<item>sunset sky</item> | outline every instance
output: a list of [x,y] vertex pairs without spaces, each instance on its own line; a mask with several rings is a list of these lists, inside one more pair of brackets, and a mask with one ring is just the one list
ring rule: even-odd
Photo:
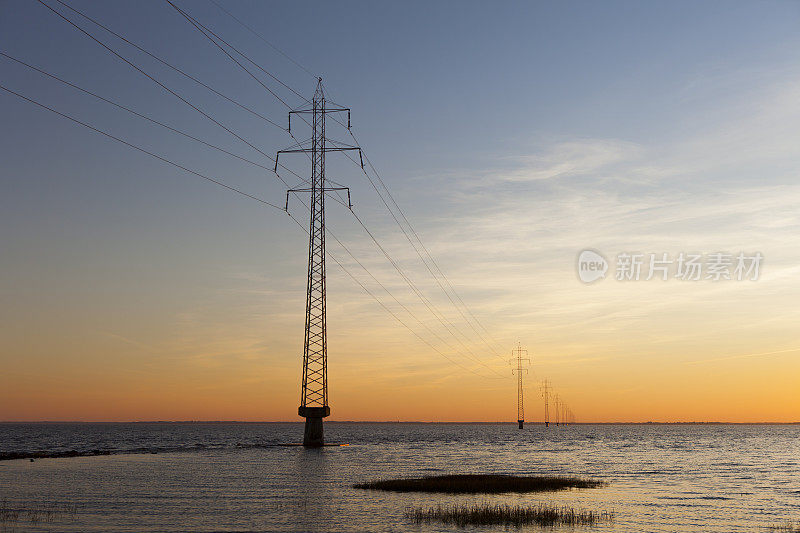
[[[294,89],[311,97],[316,79],[293,63],[323,77],[331,99],[352,109],[353,131],[425,245],[465,303],[489,333],[466,321],[435,282],[359,168],[337,154],[329,155],[328,177],[350,187],[356,213],[419,288],[454,325],[455,337],[419,300],[346,208],[328,203],[328,229],[427,329],[406,312],[329,235],[328,252],[436,350],[407,330],[329,257],[327,264],[330,420],[514,421],[517,385],[507,360],[519,341],[533,361],[526,379],[526,419],[542,419],[539,381],[548,378],[581,421],[800,421],[800,4],[793,2],[592,2],[514,3],[220,2],[294,60],[270,47],[206,0],[178,4]],[[298,421],[308,237],[287,214],[200,179],[0,90],[0,420],[205,420]],[[35,1],[0,0],[0,51],[266,166],[273,163],[207,120]],[[281,207],[286,188],[274,175],[164,130],[0,56],[0,85]],[[68,1],[70,5],[283,126],[288,109],[222,54],[165,2]],[[720,253],[764,255],[757,281],[616,281],[612,265],[619,253]],[[250,116],[117,40],[52,0],[46,2],[270,155],[294,142],[285,131]],[[589,247],[613,262],[606,279],[586,285],[576,276],[576,256]],[[263,81],[293,107],[300,98],[265,75]],[[310,173],[307,159],[286,157],[285,163],[302,176]],[[294,199],[289,211],[305,226],[307,214]],[[334,124],[328,136],[349,142],[348,131]]]

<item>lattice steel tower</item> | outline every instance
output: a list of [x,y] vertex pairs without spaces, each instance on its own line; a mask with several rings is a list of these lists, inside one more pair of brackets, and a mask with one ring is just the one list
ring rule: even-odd
[[554,399],[555,413],[555,426],[559,426],[560,411],[559,404],[559,396],[556,392]]
[[[291,118],[293,114],[299,115],[312,129],[311,138],[304,143],[298,143],[295,148],[278,151],[276,156],[275,171],[278,167],[278,158],[281,153],[302,153],[310,155],[311,165],[310,188],[292,189],[287,191],[286,208],[288,212],[289,193],[310,192],[310,212],[307,289],[301,399],[298,414],[306,419],[303,443],[305,447],[319,447],[324,445],[323,418],[331,415],[328,400],[327,375],[326,285],[325,252],[325,195],[328,191],[347,190],[349,204],[349,189],[345,187],[327,187],[325,173],[325,153],[334,151],[361,150],[357,147],[332,142],[329,147],[325,132],[326,114],[347,112],[348,118],[347,128],[350,128],[350,109],[327,104],[321,79],[319,78],[310,108],[291,111],[289,115],[289,130],[291,134]],[[310,114],[311,124],[304,116]]]
[[547,379],[545,379],[542,384],[542,395],[544,399],[544,423],[546,427],[549,427],[550,416],[549,415],[549,401],[550,387],[549,383]]
[[523,365],[530,362],[529,358],[522,356],[528,354],[527,350],[522,349],[520,344],[518,342],[518,347],[512,350],[512,364],[516,364],[516,368],[512,369],[512,372],[516,372],[518,379],[518,418],[519,429],[523,429],[524,421],[524,408],[523,385],[523,372],[527,373],[527,369]]

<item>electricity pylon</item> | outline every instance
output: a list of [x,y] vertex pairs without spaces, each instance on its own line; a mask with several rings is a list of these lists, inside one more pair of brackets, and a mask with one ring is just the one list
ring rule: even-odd
[[516,372],[518,379],[518,419],[519,429],[523,429],[524,421],[524,409],[523,386],[523,371],[527,374],[527,370],[523,365],[525,362],[530,363],[530,359],[526,357],[524,359],[523,355],[527,355],[527,350],[523,350],[518,342],[518,347],[512,350],[512,356],[517,355],[511,361],[512,364],[516,364],[516,368],[512,369],[512,373]]
[[289,130],[291,134],[291,118],[293,114],[298,115],[308,124],[305,115],[310,115],[312,134],[310,140],[289,149],[278,151],[275,162],[275,172],[278,167],[278,158],[281,153],[302,153],[311,155],[311,173],[310,188],[293,189],[287,190],[286,207],[288,213],[289,193],[310,192],[310,209],[308,267],[301,399],[298,415],[305,418],[305,425],[303,445],[307,447],[319,447],[324,445],[323,418],[331,415],[328,403],[327,376],[326,284],[325,255],[325,192],[336,190],[347,190],[349,199],[349,187],[326,187],[325,166],[325,153],[336,151],[358,150],[360,156],[360,148],[335,143],[331,146],[326,146],[325,123],[327,114],[348,112],[348,129],[350,124],[350,108],[327,105],[321,78],[319,78],[310,108],[289,111]]
[[559,424],[559,410],[560,412],[559,403],[559,396],[557,392],[554,396],[555,418],[555,425],[558,426]]
[[542,395],[544,399],[544,423],[546,427],[549,427],[549,399],[550,387],[549,383],[546,378],[542,383]]

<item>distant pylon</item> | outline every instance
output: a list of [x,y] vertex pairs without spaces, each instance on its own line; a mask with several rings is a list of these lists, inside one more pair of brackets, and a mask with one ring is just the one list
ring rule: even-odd
[[347,113],[349,126],[350,109],[327,104],[322,84],[322,78],[319,78],[310,108],[290,111],[289,116],[289,129],[291,133],[291,118],[293,114],[299,115],[307,123],[303,115],[310,115],[312,134],[310,140],[296,148],[278,151],[275,161],[275,172],[278,168],[278,158],[281,153],[301,153],[310,154],[311,168],[310,188],[292,189],[287,191],[286,204],[287,213],[290,193],[311,192],[307,289],[301,398],[298,414],[306,419],[303,444],[307,447],[319,447],[324,445],[323,418],[331,415],[328,403],[327,371],[326,288],[325,251],[325,193],[334,190],[347,190],[349,199],[349,187],[326,187],[325,168],[325,154],[332,151],[361,150],[357,147],[326,146],[325,119],[328,113]]
[[527,350],[522,349],[520,344],[518,342],[518,347],[512,350],[512,356],[516,356],[511,360],[512,364],[516,364],[516,368],[512,369],[512,372],[516,372],[518,379],[518,418],[519,429],[523,429],[524,423],[524,408],[523,385],[523,371],[527,373],[527,369],[523,366],[525,362],[530,363],[530,359],[522,356],[528,354]]
[[559,403],[559,396],[557,392],[554,396],[555,424],[557,426],[559,426],[559,422],[560,418],[559,414],[560,410]]
[[542,384],[542,395],[544,399],[544,423],[546,427],[549,427],[549,397],[550,387],[549,383],[547,379],[545,379]]

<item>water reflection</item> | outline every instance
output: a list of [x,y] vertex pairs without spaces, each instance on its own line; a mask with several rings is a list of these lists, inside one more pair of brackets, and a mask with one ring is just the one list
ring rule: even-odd
[[[327,424],[328,440],[352,444],[348,447],[313,449],[271,446],[291,439],[303,430],[299,424],[142,425],[58,426],[15,429],[0,424],[0,453],[24,448],[67,449],[87,443],[117,451],[151,450],[160,452],[71,458],[0,462],[0,499],[14,506],[75,505],[75,517],[15,527],[24,531],[463,531],[435,524],[415,525],[403,516],[408,506],[480,502],[520,504],[550,503],[600,511],[615,510],[616,523],[595,526],[591,531],[753,531],[782,523],[800,513],[800,426],[575,426],[552,428],[531,425],[520,431],[513,425],[465,425]],[[429,475],[437,473],[575,474],[611,481],[609,487],[544,494],[478,495],[434,495],[390,493],[352,489],[354,482],[392,477]]]

